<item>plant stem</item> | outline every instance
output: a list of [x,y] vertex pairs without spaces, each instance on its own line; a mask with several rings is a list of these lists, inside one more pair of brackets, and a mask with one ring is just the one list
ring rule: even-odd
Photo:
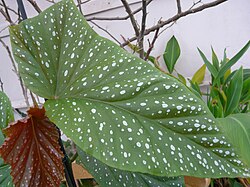
[[69,187],[77,187],[76,184],[73,174],[72,167],[70,160],[67,155],[65,150],[63,144],[61,137],[61,133],[60,129],[56,126],[57,130],[58,130],[59,138],[59,144],[64,155],[64,158],[62,160],[64,166],[65,176],[67,183]]
[[24,7],[23,2],[22,0],[17,0],[18,7],[21,13],[22,18],[23,20],[27,19],[27,15]]
[[77,151],[70,159],[70,161],[71,163],[75,161],[78,156],[78,155]]

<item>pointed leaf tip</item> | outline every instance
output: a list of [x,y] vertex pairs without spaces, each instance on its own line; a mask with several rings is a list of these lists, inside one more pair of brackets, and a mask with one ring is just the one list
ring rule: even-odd
[[169,73],[172,73],[174,69],[176,63],[180,55],[180,47],[178,42],[176,38],[174,37],[176,36],[172,36],[170,40],[168,42],[166,46],[166,47],[163,57],[166,65],[168,69]]

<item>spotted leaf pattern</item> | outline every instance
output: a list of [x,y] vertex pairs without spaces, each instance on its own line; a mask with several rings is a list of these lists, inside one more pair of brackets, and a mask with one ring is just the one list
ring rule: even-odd
[[60,147],[58,142],[59,136],[55,125],[51,123],[45,115],[45,109],[31,108],[28,112],[29,116],[24,119],[11,124],[5,129],[3,131],[7,138],[3,144],[0,148],[0,154],[3,159],[7,163],[11,165],[11,174],[13,178],[13,183],[17,186],[32,186],[41,187],[48,186],[54,187],[59,186],[61,181],[63,178],[63,170],[62,159],[63,155],[60,150]]
[[[3,159],[0,156],[0,186],[7,187],[12,187],[14,186],[12,182],[12,179],[10,173],[10,166],[4,163]],[[1,146],[4,141],[4,137],[1,131],[0,132],[0,144]]]
[[144,61],[128,53],[112,42],[99,36],[92,30],[71,0],[64,0],[47,9],[38,16],[24,21],[20,24],[10,29],[13,52],[19,68],[20,73],[27,87],[40,96],[48,99],[45,104],[46,112],[49,118],[61,128],[65,134],[73,140],[83,151],[110,166],[119,169],[161,176],[176,176],[185,175],[202,177],[243,176],[249,176],[249,167],[243,162],[223,132],[221,125],[217,123],[205,104],[186,87],[177,80],[159,71]]
[[14,120],[14,117],[11,104],[9,99],[6,95],[6,94],[0,91],[0,131],[3,128],[7,127],[8,123]]
[[[13,113],[10,101],[9,100],[5,93],[4,93],[0,91],[0,146],[2,145],[4,141],[4,137],[1,131],[3,127],[4,129],[10,122],[14,120]],[[0,156],[0,186],[8,187],[12,187],[13,186],[12,179],[10,173],[10,166],[4,163],[3,159]]]
[[172,187],[172,186],[176,187],[180,187],[184,186],[184,178],[182,177],[159,177],[150,175],[146,175],[141,173],[134,173],[127,171],[125,171],[110,167],[98,160],[91,156],[87,154],[79,148],[77,150],[79,155],[78,159],[81,164],[86,168],[88,172],[90,172],[99,185],[103,187],[105,186],[120,187]]

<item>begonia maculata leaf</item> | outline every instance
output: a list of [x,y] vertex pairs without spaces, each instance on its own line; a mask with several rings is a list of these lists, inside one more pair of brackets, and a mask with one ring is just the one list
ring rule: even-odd
[[26,20],[10,29],[12,48],[22,78],[29,89],[40,96],[48,99],[45,104],[46,114],[56,125],[84,151],[107,165],[118,169],[160,176],[176,176],[185,175],[201,177],[224,177],[249,176],[249,166],[244,162],[231,144],[229,139],[222,129],[222,125],[216,121],[204,102],[176,79],[161,72],[144,61],[127,52],[112,42],[96,34],[80,13],[72,0],[64,0],[47,9],[36,17]]

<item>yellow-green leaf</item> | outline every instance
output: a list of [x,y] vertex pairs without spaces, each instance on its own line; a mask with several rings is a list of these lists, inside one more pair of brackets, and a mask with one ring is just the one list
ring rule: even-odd
[[203,82],[205,75],[206,68],[206,64],[205,64],[201,66],[196,72],[192,78],[192,82],[197,82],[195,83],[201,84]]

